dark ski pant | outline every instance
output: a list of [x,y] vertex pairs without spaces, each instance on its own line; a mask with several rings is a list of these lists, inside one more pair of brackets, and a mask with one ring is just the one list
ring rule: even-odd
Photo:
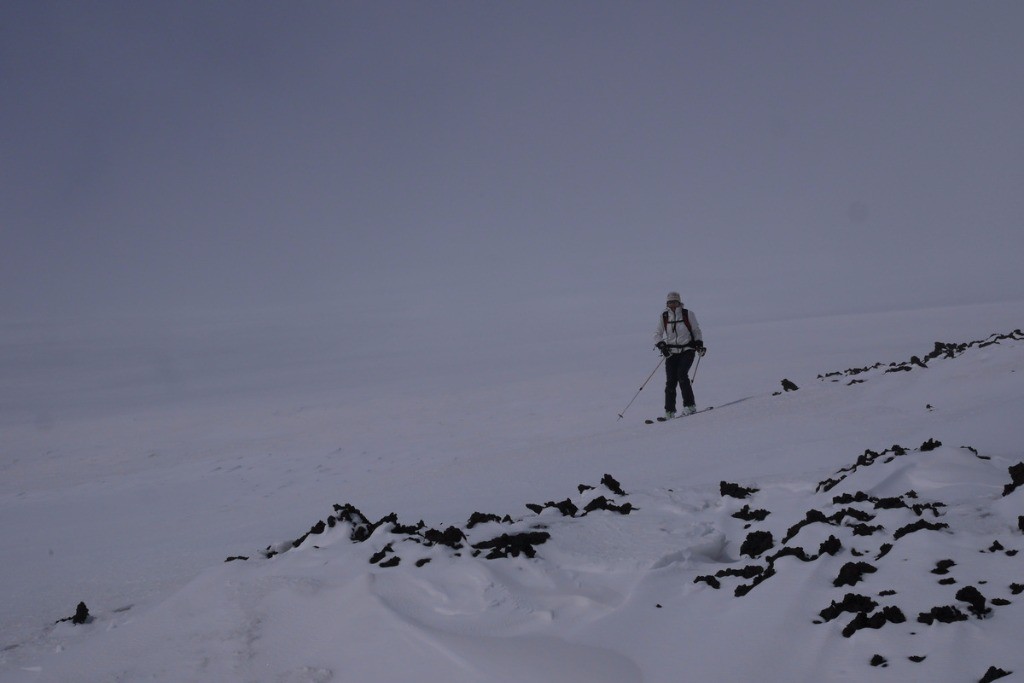
[[695,400],[688,374],[695,357],[695,352],[692,348],[681,353],[672,354],[666,358],[665,364],[666,372],[665,403],[665,410],[669,412],[676,412],[676,390],[677,384],[682,392],[684,406],[695,406]]

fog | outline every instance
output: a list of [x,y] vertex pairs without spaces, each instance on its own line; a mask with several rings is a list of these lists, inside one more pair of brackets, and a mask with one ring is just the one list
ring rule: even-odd
[[525,329],[535,314],[547,335],[563,320],[582,336],[590,325],[650,326],[670,288],[709,319],[729,322],[1024,298],[1018,262],[1024,251],[1024,6],[1017,2],[841,3],[549,2],[220,2],[214,3],[50,2],[6,1],[0,11],[0,313],[7,322],[128,318],[173,324],[190,316],[343,321],[357,329],[373,316],[418,316],[460,335],[506,316]]

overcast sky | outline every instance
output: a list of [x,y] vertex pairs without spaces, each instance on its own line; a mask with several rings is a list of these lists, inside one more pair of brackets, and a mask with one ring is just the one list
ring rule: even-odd
[[609,302],[658,311],[669,288],[707,314],[761,317],[1024,298],[1024,2],[973,2],[376,2],[59,2],[7,0],[0,8],[0,315],[11,318],[310,305],[341,311],[369,306],[528,306],[544,300],[599,310]]

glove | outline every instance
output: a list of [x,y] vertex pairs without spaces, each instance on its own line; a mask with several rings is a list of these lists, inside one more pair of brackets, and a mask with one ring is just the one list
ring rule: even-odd
[[664,357],[670,357],[671,353],[665,341],[661,341],[656,344],[656,348],[661,352]]
[[702,340],[698,340],[694,342],[694,345],[697,353],[702,357],[706,354],[707,350]]

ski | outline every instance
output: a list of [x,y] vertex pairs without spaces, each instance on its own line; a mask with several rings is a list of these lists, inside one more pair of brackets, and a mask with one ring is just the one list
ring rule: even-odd
[[[672,418],[658,417],[654,419],[646,419],[644,424],[654,424],[691,416],[679,414]],[[755,398],[756,395],[752,396],[749,396],[725,403],[718,406],[720,408],[733,405]],[[714,410],[716,406],[710,406],[696,411],[690,415],[694,415],[709,411]]]
[[680,414],[670,418],[662,417],[658,417],[653,420],[649,419],[645,420],[645,424],[653,424],[657,422],[664,422],[687,417],[709,411],[715,409],[712,405],[711,407],[703,408],[688,415]]

